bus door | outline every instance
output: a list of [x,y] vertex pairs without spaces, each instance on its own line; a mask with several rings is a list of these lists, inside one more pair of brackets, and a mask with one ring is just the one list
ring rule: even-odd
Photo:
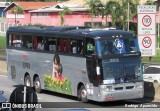
[[90,38],[86,38],[86,42],[84,43],[86,43],[85,47],[86,51],[85,56],[86,54],[86,58],[87,72],[88,76],[90,83],[91,83],[95,86],[97,86],[96,75],[97,77],[96,72],[96,67],[95,52],[95,44],[94,39]]

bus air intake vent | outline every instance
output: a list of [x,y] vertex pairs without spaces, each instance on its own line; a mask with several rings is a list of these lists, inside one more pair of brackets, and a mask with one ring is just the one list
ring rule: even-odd
[[126,89],[133,89],[135,87],[133,86],[126,86]]
[[113,88],[116,90],[123,90],[123,87],[117,87]]

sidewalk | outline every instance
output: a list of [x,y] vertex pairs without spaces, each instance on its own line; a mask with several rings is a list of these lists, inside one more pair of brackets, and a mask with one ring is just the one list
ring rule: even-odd
[[7,66],[6,61],[4,61],[0,60],[0,74],[7,74]]

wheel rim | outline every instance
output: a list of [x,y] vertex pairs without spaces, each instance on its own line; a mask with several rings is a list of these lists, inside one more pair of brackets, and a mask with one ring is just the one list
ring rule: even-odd
[[26,82],[26,86],[30,86],[31,85],[29,80],[27,78]]
[[84,88],[81,92],[81,96],[82,98],[86,98],[87,94],[86,90]]
[[35,87],[37,90],[40,86],[40,83],[41,82],[37,81],[35,83]]

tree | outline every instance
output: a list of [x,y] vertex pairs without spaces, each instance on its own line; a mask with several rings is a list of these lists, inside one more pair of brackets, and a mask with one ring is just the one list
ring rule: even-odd
[[148,1],[144,4],[147,5],[155,5],[155,2],[152,0],[146,0]]
[[[121,15],[121,20],[120,21],[122,22],[120,22],[122,26],[123,30],[127,29],[127,23],[126,25],[127,21],[130,22],[131,18],[132,20],[133,18],[137,13],[137,0],[134,4],[132,1],[133,0],[122,0],[121,9],[121,13],[120,17]],[[128,20],[128,15],[127,17],[128,14],[129,13],[129,21]],[[128,4],[129,6],[129,11],[128,13]]]
[[61,20],[61,25],[64,25],[64,20],[65,22],[64,16],[67,14],[71,14],[73,12],[67,7],[63,7],[65,8],[61,11],[59,13]]
[[90,12],[91,20],[91,27],[94,27],[93,21],[93,17],[96,16],[97,16],[101,13],[103,9],[103,5],[100,0],[86,0],[86,4],[84,5],[87,5],[89,7],[88,11]]
[[115,27],[116,27],[116,22],[119,21],[120,15],[120,5],[117,1],[113,0],[112,1],[108,1],[106,4],[106,14],[109,15],[107,14],[111,15],[112,19],[112,26]]
[[25,13],[23,12],[23,8],[22,8],[18,6],[14,6],[16,7],[12,8],[11,12],[15,14],[15,25],[17,23],[16,19],[16,15],[19,14]]

